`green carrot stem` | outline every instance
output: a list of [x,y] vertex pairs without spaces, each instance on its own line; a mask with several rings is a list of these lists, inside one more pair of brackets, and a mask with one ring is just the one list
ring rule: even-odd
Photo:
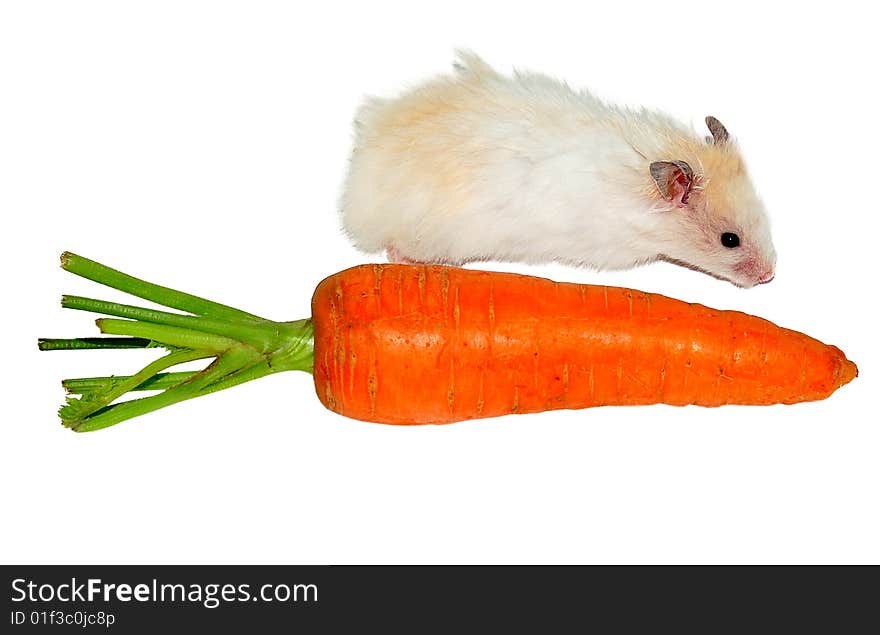
[[252,353],[243,348],[236,348],[222,354],[210,366],[187,381],[170,388],[157,395],[115,404],[72,426],[72,429],[78,432],[88,432],[108,427],[129,419],[199,396],[203,388],[213,382],[239,369],[252,360]]
[[235,373],[231,374],[216,382],[204,388],[201,394],[206,394],[218,391],[238,385],[278,372],[270,366],[268,362],[264,361]]
[[41,338],[37,341],[39,350],[74,350],[97,349],[117,349],[146,348],[151,346],[152,341],[144,338],[124,337],[89,337],[85,338],[63,339]]
[[93,413],[105,407],[159,372],[171,367],[184,363],[213,356],[210,352],[190,350],[183,350],[170,353],[150,363],[137,373],[101,392],[88,393],[88,398],[71,401],[60,409],[59,415],[65,424],[74,425],[88,417]]
[[184,315],[129,305],[76,296],[64,295],[61,303],[62,307],[127,318],[149,323],[180,327],[212,334],[227,336],[249,344],[259,349],[264,350],[269,348],[276,333],[269,321],[256,322],[250,321],[240,325],[234,321],[198,316]]
[[235,340],[221,336],[208,334],[189,329],[155,324],[132,320],[124,320],[109,318],[102,318],[95,321],[102,333],[116,335],[125,335],[146,338],[176,347],[214,351],[218,353],[228,349],[236,344]]
[[231,307],[179,291],[144,281],[96,262],[69,252],[64,252],[61,257],[61,267],[70,272],[98,283],[165,306],[191,313],[223,319],[261,320],[262,318]]
[[[68,379],[62,381],[63,388],[70,394],[85,394],[91,392],[98,392],[109,389],[129,379],[133,376],[107,376],[99,377]],[[135,391],[144,391],[163,390],[179,383],[195,375],[198,371],[160,372],[131,389]]]

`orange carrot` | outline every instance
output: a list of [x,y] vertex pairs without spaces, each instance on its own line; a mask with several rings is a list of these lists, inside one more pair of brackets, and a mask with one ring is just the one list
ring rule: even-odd
[[652,404],[719,406],[726,404],[766,405],[823,399],[855,377],[858,369],[839,349],[757,317],[734,311],[720,311],[658,295],[622,288],[561,283],[535,277],[440,266],[364,265],[331,276],[318,285],[311,304],[315,331],[315,384],[320,399],[329,409],[356,419],[396,424],[437,423],[564,408]]
[[[61,265],[68,271],[183,312],[173,313],[70,296],[63,298],[62,306],[125,318],[97,320],[102,332],[114,337],[40,341],[41,349],[165,347],[169,352],[134,375],[66,380],[63,385],[74,395],[60,411],[63,423],[77,431],[95,430],[179,402],[284,370],[313,371],[317,395],[327,408],[351,418],[390,424],[446,423],[475,418],[567,408],[663,403],[673,405],[784,404],[823,399],[858,375],[856,366],[835,347],[745,313],[717,310],[631,289],[562,283],[524,275],[469,270],[443,266],[363,265],[332,275],[319,284],[312,299],[312,319],[278,323],[220,304],[139,280],[74,254],[64,254]],[[214,359],[203,371],[165,372],[174,365],[199,359]],[[161,390],[158,395],[120,403],[117,399],[130,390]]]

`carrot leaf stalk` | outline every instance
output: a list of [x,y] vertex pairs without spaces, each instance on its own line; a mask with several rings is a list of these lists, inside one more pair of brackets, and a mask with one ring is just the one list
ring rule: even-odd
[[[95,321],[104,338],[39,339],[39,350],[162,348],[168,352],[132,375],[68,379],[61,383],[70,395],[58,412],[63,424],[77,432],[98,430],[179,402],[221,390],[274,373],[292,370],[313,371],[313,325],[310,319],[285,322],[271,321],[222,304],[138,279],[66,251],[61,259],[63,269],[101,284],[181,312],[164,311],[76,296],[62,296],[62,307],[112,316]],[[165,372],[178,365],[199,360],[211,360],[201,371]],[[156,395],[125,401],[118,401],[130,391],[161,391]]]

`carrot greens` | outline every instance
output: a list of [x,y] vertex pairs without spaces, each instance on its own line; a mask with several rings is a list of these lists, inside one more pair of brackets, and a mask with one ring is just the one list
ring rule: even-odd
[[[63,295],[61,307],[112,316],[95,321],[101,332],[110,338],[39,339],[39,350],[162,348],[168,352],[132,375],[69,379],[61,383],[70,395],[58,413],[65,426],[79,432],[98,430],[179,402],[221,390],[275,373],[290,370],[312,371],[313,361],[313,327],[310,319],[286,322],[276,322],[212,301],[141,280],[66,251],[61,260],[63,269],[98,283],[181,312],[171,312],[75,296]],[[210,359],[201,371],[165,372],[179,364]],[[154,395],[127,401],[118,400],[131,391],[162,391]]]

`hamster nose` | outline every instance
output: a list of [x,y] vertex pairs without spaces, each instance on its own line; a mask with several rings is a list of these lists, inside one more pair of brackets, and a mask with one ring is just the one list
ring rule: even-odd
[[768,283],[773,280],[775,276],[775,272],[772,268],[758,278],[758,284],[764,284]]

